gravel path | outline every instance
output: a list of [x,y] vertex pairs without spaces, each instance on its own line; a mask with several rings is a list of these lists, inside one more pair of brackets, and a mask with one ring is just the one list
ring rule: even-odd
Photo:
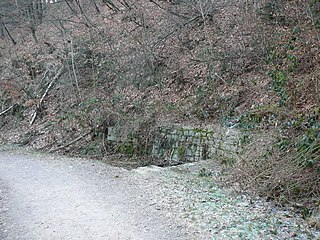
[[126,170],[109,166],[105,164],[88,160],[62,158],[7,152],[0,152],[0,177],[2,181],[2,186],[6,186],[8,190],[1,189],[2,204],[1,208],[2,222],[2,239],[107,239],[113,240],[120,239],[141,239],[145,240],[152,239],[192,239],[174,219],[169,219],[153,205],[148,202],[142,188],[135,182],[128,180],[129,174]]
[[[184,220],[184,224],[188,226],[194,231],[199,234],[199,239],[213,239],[217,240],[234,239],[246,239],[250,240],[265,239],[289,239],[320,240],[320,231],[309,227],[306,221],[294,213],[293,209],[277,207],[271,203],[258,198],[254,199],[247,195],[237,193],[233,191],[221,188],[219,182],[220,176],[219,166],[213,161],[204,161],[196,163],[192,163],[170,168],[164,169],[146,167],[135,170],[140,173],[145,182],[146,189],[160,189],[151,194],[156,205],[164,211],[168,210],[177,217]],[[156,200],[161,198],[161,202]]]
[[214,161],[209,161],[168,168],[151,167],[139,168],[131,171],[90,160],[45,155],[13,149],[0,151],[0,239],[21,239],[25,240],[34,239],[98,239],[123,240],[130,239],[157,240],[166,239],[170,240],[243,239],[320,239],[319,231],[309,228],[304,220],[296,216],[288,210],[278,209],[268,203],[261,200],[252,201],[244,195],[235,195],[230,191],[222,189],[215,183],[218,178],[219,170],[210,172],[214,175],[206,176],[207,170],[218,169]]

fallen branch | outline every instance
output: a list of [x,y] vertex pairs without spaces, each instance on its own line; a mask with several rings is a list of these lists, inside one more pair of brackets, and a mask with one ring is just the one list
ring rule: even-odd
[[87,136],[93,132],[93,130],[90,131],[82,135],[68,143],[64,145],[50,151],[48,152],[52,153],[58,151],[67,147],[79,141]]
[[8,112],[12,109],[14,105],[11,106],[0,113],[0,117],[1,116]]
[[52,87],[56,80],[58,80],[63,73],[64,69],[64,67],[61,67],[57,74],[55,75],[53,79],[48,86],[46,90],[42,96],[39,103],[38,102],[37,107],[35,111],[32,116],[32,118],[30,122],[30,124],[31,126],[34,122],[40,109],[41,109],[44,99],[47,95],[49,91]]
[[165,41],[172,35],[176,32],[180,30],[184,27],[193,22],[196,21],[202,17],[200,16],[196,16],[192,18],[184,23],[180,26],[174,29],[166,35],[160,39],[155,43],[153,44],[152,48],[153,48],[157,47],[160,43]]

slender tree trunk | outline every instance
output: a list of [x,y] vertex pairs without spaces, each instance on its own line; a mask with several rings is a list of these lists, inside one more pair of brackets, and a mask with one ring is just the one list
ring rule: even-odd
[[97,13],[100,13],[100,10],[96,2],[97,1],[93,1],[94,6]]
[[80,2],[78,1],[80,0],[75,0],[76,3],[79,9],[81,14],[84,14],[84,11],[82,7]]
[[5,37],[5,29],[3,25],[3,23],[1,23],[0,33],[0,37],[3,38]]
[[36,44],[37,42],[38,44],[38,40],[36,34],[36,30],[34,26],[31,26],[31,31],[32,37]]
[[3,27],[8,35],[9,38],[14,45],[18,44],[17,43],[13,37],[12,36],[10,32],[7,27],[6,27],[4,23],[2,23]]
[[36,13],[38,14],[36,14],[39,21],[42,21],[43,17],[43,4],[41,0],[37,0],[36,5]]

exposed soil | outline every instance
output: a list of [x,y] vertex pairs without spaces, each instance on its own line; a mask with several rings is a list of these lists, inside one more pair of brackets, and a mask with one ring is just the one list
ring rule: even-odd
[[110,166],[104,163],[86,159],[72,158],[36,153],[22,149],[7,148],[0,151],[0,239],[147,239],[198,239],[318,239],[320,235],[319,231],[309,228],[304,220],[296,216],[289,210],[278,209],[271,204],[261,200],[253,200],[244,195],[235,195],[230,191],[219,187],[218,182],[222,170],[213,160],[167,168],[153,167],[144,167],[129,171],[121,168]]

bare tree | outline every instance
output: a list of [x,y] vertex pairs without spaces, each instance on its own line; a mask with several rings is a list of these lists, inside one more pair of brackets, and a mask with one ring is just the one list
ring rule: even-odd
[[36,34],[37,27],[43,22],[45,15],[45,10],[52,1],[40,0],[18,0],[12,1],[6,0],[2,0],[0,4],[0,22],[2,30],[2,35],[7,35],[14,44],[15,42],[8,28],[26,28],[30,31],[35,42],[39,42],[38,41]]
[[27,25],[31,32],[33,38],[35,42],[38,42],[37,35],[36,37],[36,32],[37,26],[41,24],[44,18],[44,10],[46,3],[43,3],[42,0],[21,0],[18,2],[17,0],[17,7],[20,12],[19,16],[22,20],[26,21]]
[[3,37],[8,37],[13,44],[16,44],[16,41],[12,35],[10,30],[10,26],[14,26],[14,25],[16,22],[12,14],[15,10],[15,6],[13,2],[8,0],[2,0],[0,4],[0,37],[5,38]]

